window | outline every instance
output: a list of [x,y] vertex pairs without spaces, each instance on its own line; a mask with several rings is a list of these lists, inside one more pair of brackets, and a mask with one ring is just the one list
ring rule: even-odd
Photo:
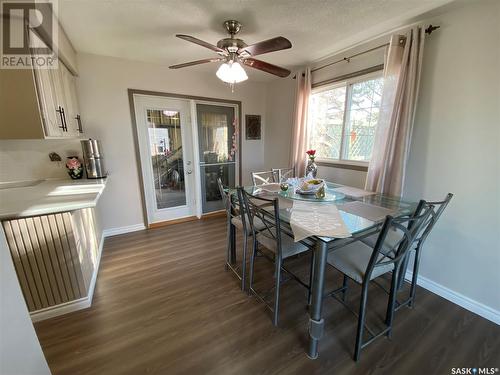
[[332,86],[319,88],[313,92],[310,98],[309,115],[309,148],[316,149],[316,154],[319,159],[327,159],[362,162],[369,162],[372,152],[376,125],[378,121],[383,84],[381,72],[367,76],[359,77]]

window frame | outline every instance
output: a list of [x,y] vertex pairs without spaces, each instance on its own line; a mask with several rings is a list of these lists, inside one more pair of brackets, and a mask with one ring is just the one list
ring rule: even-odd
[[[346,124],[348,123],[350,111],[352,95],[352,88],[353,84],[375,78],[383,78],[383,69],[381,69],[373,72],[360,74],[346,79],[342,79],[313,87],[311,91],[311,96],[315,94],[341,87],[346,87],[346,91],[344,105],[344,113],[342,125],[342,130],[341,143],[339,153],[339,159],[319,157],[315,158],[318,165],[332,166],[345,169],[350,169],[363,171],[367,171],[370,161],[361,161],[346,159],[343,158],[345,147],[345,138]],[[308,123],[308,149],[312,147],[310,143],[310,133],[312,130],[312,125]]]

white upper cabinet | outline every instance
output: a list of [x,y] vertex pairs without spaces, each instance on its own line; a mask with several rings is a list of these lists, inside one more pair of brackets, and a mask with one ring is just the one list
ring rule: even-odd
[[64,98],[64,107],[67,129],[67,133],[78,137],[83,131],[76,92],[76,85],[75,78],[71,72],[66,67],[64,64],[59,64],[59,70]]
[[57,71],[46,69],[35,69],[34,73],[36,81],[36,86],[39,102],[41,114],[43,121],[44,130],[46,137],[63,137],[64,128],[65,130],[63,112],[61,108],[56,86],[56,82],[54,82],[54,76]]
[[[58,61],[57,69],[34,68],[33,70],[26,69],[6,70],[0,71],[0,79],[2,83],[2,89],[0,95],[0,139],[76,138],[81,136],[83,131],[76,90],[75,77],[62,61]],[[38,38],[34,33],[30,32],[30,38]]]

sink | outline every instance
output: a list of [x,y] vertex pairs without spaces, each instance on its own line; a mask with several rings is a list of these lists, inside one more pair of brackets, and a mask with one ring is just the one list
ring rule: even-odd
[[41,180],[32,180],[20,181],[4,182],[0,182],[0,190],[16,188],[31,187],[35,186],[43,182],[45,180],[39,179]]

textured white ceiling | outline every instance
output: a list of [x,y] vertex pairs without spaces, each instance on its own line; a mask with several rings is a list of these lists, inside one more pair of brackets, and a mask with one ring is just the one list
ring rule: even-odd
[[[59,19],[77,51],[169,65],[214,56],[214,52],[174,37],[176,33],[188,34],[215,44],[220,39],[227,37],[221,23],[227,19],[235,19],[244,24],[239,36],[248,44],[282,35],[292,42],[292,49],[259,56],[264,61],[290,68],[320,59],[350,45],[401,25],[419,15],[451,1],[449,0],[152,0],[59,0]],[[212,63],[197,67],[185,68],[194,71],[216,71],[217,65]],[[263,80],[274,78],[267,74],[248,70],[252,79]]]

